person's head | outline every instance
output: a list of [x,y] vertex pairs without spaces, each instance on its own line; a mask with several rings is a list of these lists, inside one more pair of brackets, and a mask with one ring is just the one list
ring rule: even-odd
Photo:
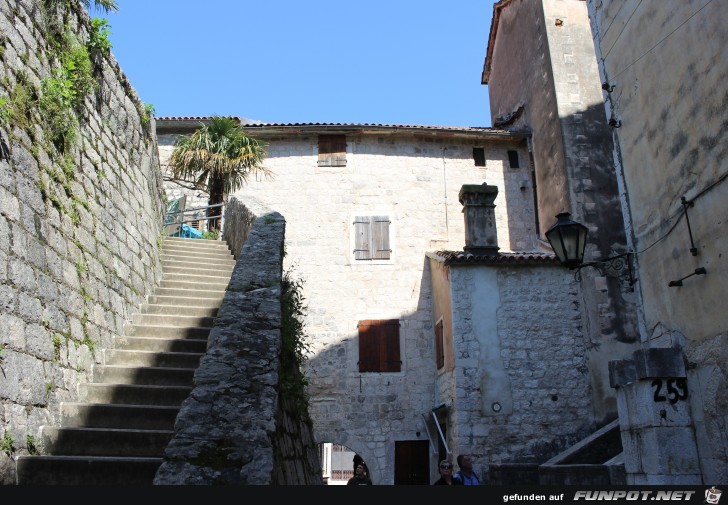
[[444,477],[451,477],[452,475],[453,470],[453,466],[451,462],[447,460],[442,460],[439,464],[439,473]]
[[468,471],[472,470],[472,459],[470,455],[466,454],[461,454],[457,456],[457,463],[460,469],[464,469]]
[[362,463],[358,463],[355,469],[355,475],[359,477],[364,477],[366,474],[366,468],[364,464]]

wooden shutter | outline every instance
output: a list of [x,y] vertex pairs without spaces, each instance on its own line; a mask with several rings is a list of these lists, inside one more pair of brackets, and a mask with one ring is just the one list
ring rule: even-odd
[[359,340],[359,372],[399,372],[401,368],[399,341],[399,320],[360,320],[358,326]]
[[332,157],[331,166],[346,166],[346,139],[345,135],[338,135],[334,136],[331,136],[332,152]]
[[444,340],[443,319],[437,322],[435,329],[435,335],[436,357],[436,363],[437,369],[441,369],[444,365]]
[[359,372],[379,372],[379,342],[377,328],[371,324],[377,321],[364,320],[359,322],[358,326],[359,338]]
[[372,242],[371,237],[371,221],[369,216],[356,216],[354,222],[355,243],[354,254],[355,260],[368,260],[372,259],[371,250],[371,246]]
[[380,354],[382,361],[382,372],[399,372],[401,368],[399,333],[399,320],[395,319],[393,320],[382,321],[382,326],[380,326],[382,338],[386,349],[384,353]]
[[372,241],[372,259],[389,259],[391,251],[389,237],[389,226],[390,222],[387,216],[374,216],[372,219]]
[[331,151],[332,153],[331,144],[331,136],[319,136],[318,141],[318,166],[331,166]]
[[346,135],[320,135],[318,139],[318,166],[346,166]]

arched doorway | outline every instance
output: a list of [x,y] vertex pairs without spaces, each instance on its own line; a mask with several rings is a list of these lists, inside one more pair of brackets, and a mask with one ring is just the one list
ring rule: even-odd
[[345,445],[327,442],[319,444],[320,457],[322,466],[322,475],[324,484],[331,485],[346,485],[348,480],[354,475],[354,458],[358,453]]

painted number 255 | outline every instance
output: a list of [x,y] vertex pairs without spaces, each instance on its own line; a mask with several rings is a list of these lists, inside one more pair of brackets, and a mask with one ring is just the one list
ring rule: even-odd
[[[669,379],[655,379],[652,383],[654,390],[653,398],[655,402],[661,402],[668,401],[673,404],[680,400],[685,400],[688,396],[686,378],[671,378]],[[663,392],[663,383],[665,383],[666,392]]]

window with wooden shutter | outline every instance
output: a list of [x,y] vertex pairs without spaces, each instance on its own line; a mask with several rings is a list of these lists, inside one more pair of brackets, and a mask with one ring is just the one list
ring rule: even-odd
[[435,329],[435,336],[436,358],[436,365],[438,370],[444,366],[444,338],[443,321],[441,318],[437,323]]
[[388,216],[356,216],[354,220],[354,233],[355,235],[354,256],[356,260],[390,260],[391,252],[389,232],[390,221]]
[[346,135],[320,135],[318,139],[318,166],[346,166]]
[[390,320],[363,320],[358,322],[359,346],[359,372],[401,372],[399,325],[399,319]]

